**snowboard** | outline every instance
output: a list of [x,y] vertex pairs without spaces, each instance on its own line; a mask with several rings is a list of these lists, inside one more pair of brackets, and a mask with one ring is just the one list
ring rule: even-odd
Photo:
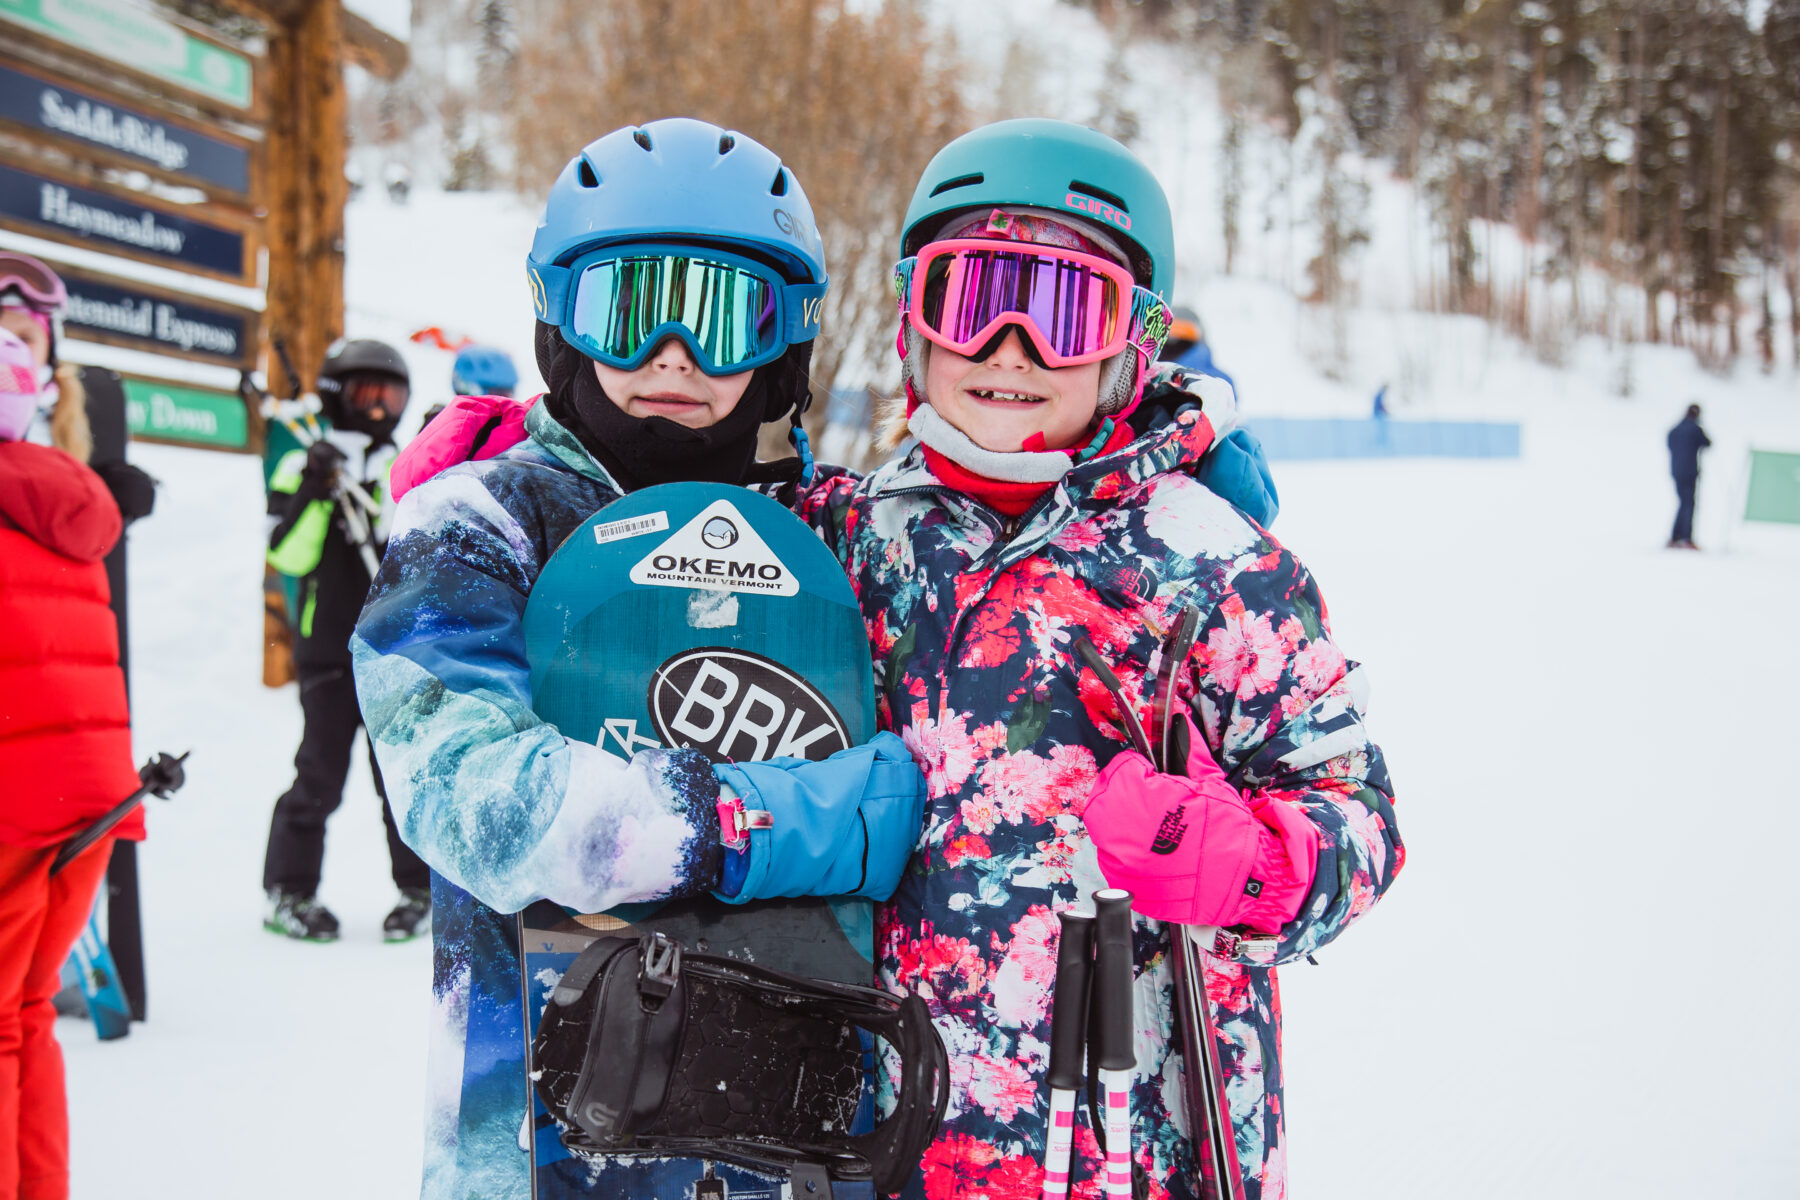
[[[111,973],[126,998],[131,1021],[143,1021],[147,1014],[147,980],[144,962],[136,842],[120,839],[114,841],[105,882],[107,937],[101,945],[113,964]],[[119,373],[88,365],[82,368],[82,383],[93,442],[90,464],[127,460],[129,435],[125,395]],[[117,625],[120,663],[130,703],[130,652],[128,610],[127,535],[123,535],[105,560],[113,611]]]
[[[523,618],[533,709],[569,738],[591,742],[623,758],[649,747],[693,748],[716,762],[795,757],[817,760],[869,739],[875,731],[871,654],[856,598],[840,565],[812,531],[781,504],[744,488],[708,483],[673,483],[637,491],[596,513],[554,552],[532,589]],[[582,914],[542,901],[519,917],[528,1073],[533,1035],[553,985],[582,949],[601,936],[661,931],[693,951],[735,957],[791,972],[866,986],[873,982],[873,911],[868,901],[803,899],[728,905],[708,897]],[[728,1162],[689,1158],[572,1155],[534,1091],[526,1130],[535,1200],[674,1197],[786,1200],[788,1179]],[[870,1195],[869,1185],[836,1185],[833,1196]],[[863,1120],[873,1119],[870,1098],[865,1095]]]
[[87,1012],[93,1021],[99,1040],[114,1040],[129,1035],[132,1016],[128,1000],[121,986],[114,960],[99,932],[96,916],[92,916],[72,948],[71,956],[63,971],[64,983],[72,982],[80,988]]

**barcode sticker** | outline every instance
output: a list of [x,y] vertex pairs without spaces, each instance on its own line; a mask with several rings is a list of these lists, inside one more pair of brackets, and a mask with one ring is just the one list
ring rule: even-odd
[[596,543],[602,544],[669,529],[669,520],[666,512],[656,512],[643,516],[598,524],[593,527]]

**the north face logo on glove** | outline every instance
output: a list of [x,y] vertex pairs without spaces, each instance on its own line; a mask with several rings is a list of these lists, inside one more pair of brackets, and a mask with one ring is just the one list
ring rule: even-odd
[[1186,807],[1185,803],[1169,811],[1163,819],[1151,847],[1153,853],[1164,855],[1172,854],[1178,847],[1187,828],[1185,817]]

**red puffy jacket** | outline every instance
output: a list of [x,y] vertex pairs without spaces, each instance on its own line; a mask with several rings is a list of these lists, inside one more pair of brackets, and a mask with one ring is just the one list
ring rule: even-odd
[[[120,539],[120,511],[98,475],[62,451],[23,442],[0,442],[0,845],[48,846],[68,839],[135,790],[140,784],[133,766],[127,701],[108,583],[102,559]],[[145,835],[140,809],[115,828],[116,835],[137,841]]]

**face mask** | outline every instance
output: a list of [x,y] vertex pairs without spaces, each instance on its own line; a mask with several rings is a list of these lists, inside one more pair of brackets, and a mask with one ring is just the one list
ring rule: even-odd
[[23,438],[38,410],[40,402],[40,381],[29,350],[18,336],[0,328],[0,440],[15,441]]
[[37,412],[36,397],[17,393],[0,393],[0,442],[6,442],[23,440]]

